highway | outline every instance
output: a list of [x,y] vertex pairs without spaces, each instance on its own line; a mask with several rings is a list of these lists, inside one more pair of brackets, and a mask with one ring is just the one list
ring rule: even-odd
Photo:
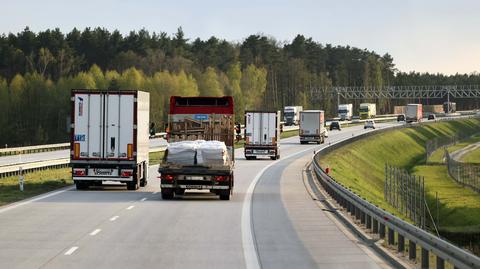
[[[151,166],[149,185],[136,191],[128,191],[123,187],[112,185],[86,191],[78,191],[71,187],[26,201],[0,208],[0,268],[260,268],[384,268],[389,267],[362,242],[337,223],[330,212],[322,210],[306,191],[302,177],[304,166],[313,155],[313,151],[323,147],[330,142],[341,140],[365,132],[362,125],[331,132],[324,145],[300,145],[298,137],[281,140],[281,159],[277,161],[265,160],[245,161],[241,148],[236,153],[235,182],[234,194],[231,201],[221,201],[216,197],[204,192],[187,192],[183,198],[165,201],[160,198],[157,166]],[[377,124],[377,128],[395,125],[398,123]]]

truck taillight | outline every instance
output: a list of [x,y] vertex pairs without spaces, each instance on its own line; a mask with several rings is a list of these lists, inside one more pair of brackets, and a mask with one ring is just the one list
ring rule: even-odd
[[174,176],[172,175],[166,174],[162,174],[160,178],[163,180],[167,181],[171,181],[170,182],[174,180]]
[[80,157],[80,144],[78,143],[74,143],[74,158],[77,159]]
[[133,170],[122,170],[121,173],[121,177],[129,177],[133,176]]
[[229,180],[229,176],[225,176],[222,175],[218,176],[214,176],[214,180],[220,182],[226,181]]
[[73,169],[73,175],[78,176],[85,176],[86,174],[86,170],[84,169]]
[[127,157],[128,159],[132,159],[133,155],[133,144],[128,144],[127,147]]

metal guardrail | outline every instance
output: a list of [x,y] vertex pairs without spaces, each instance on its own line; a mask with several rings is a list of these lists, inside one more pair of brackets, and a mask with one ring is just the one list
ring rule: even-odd
[[[41,170],[56,168],[62,168],[70,166],[70,158],[61,158],[59,159],[47,160],[24,163],[4,166],[0,166],[0,178],[19,175],[20,173],[20,166],[22,169],[22,173],[27,173],[36,171]],[[160,152],[165,151],[166,146],[162,146],[158,147],[149,149],[149,153]]]
[[[33,146],[21,147],[5,148],[1,148],[0,151],[0,156],[13,155],[33,153],[37,152],[52,151],[64,149],[69,149],[70,147],[70,143],[59,143],[55,144],[39,145]],[[150,137],[151,138],[163,138],[167,135],[164,131],[159,133],[155,133],[155,135]]]
[[[370,135],[378,133],[378,131],[357,136],[352,139],[344,140],[323,149],[316,153],[312,161],[313,166],[320,183],[330,196],[351,215],[365,225],[366,228],[377,234],[383,239],[387,238],[387,243],[392,246],[396,243],[398,252],[406,253],[405,239],[408,239],[408,256],[410,260],[416,260],[417,256],[417,244],[421,249],[421,268],[429,268],[430,253],[435,254],[437,268],[445,268],[445,261],[453,264],[455,268],[480,268],[480,258],[469,252],[409,223],[369,202],[355,193],[350,189],[329,176],[319,165],[317,161],[320,156],[326,152],[347,144]],[[395,234],[397,234],[397,242],[395,242]],[[385,130],[390,130],[394,128],[386,128]]]

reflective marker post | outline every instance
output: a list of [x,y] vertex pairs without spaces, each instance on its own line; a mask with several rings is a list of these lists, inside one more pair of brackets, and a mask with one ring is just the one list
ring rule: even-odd
[[23,168],[21,167],[19,167],[19,183],[20,191],[22,191],[23,193],[24,189],[24,183]]

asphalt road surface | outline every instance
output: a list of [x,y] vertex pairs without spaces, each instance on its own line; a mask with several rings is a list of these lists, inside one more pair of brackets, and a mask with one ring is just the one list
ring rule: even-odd
[[[0,268],[260,268],[377,268],[388,267],[381,259],[350,235],[325,212],[319,208],[307,193],[302,178],[302,170],[315,151],[325,145],[300,145],[298,136],[281,140],[281,159],[277,161],[265,160],[245,160],[241,149],[236,151],[235,186],[234,195],[230,201],[222,201],[207,192],[189,191],[181,198],[167,201],[161,200],[157,167],[151,167],[149,185],[136,191],[127,191],[124,186],[110,185],[86,191],[78,191],[71,187],[26,201],[0,208]],[[331,132],[325,144],[365,132],[362,125]],[[377,124],[379,128],[395,124]]]

